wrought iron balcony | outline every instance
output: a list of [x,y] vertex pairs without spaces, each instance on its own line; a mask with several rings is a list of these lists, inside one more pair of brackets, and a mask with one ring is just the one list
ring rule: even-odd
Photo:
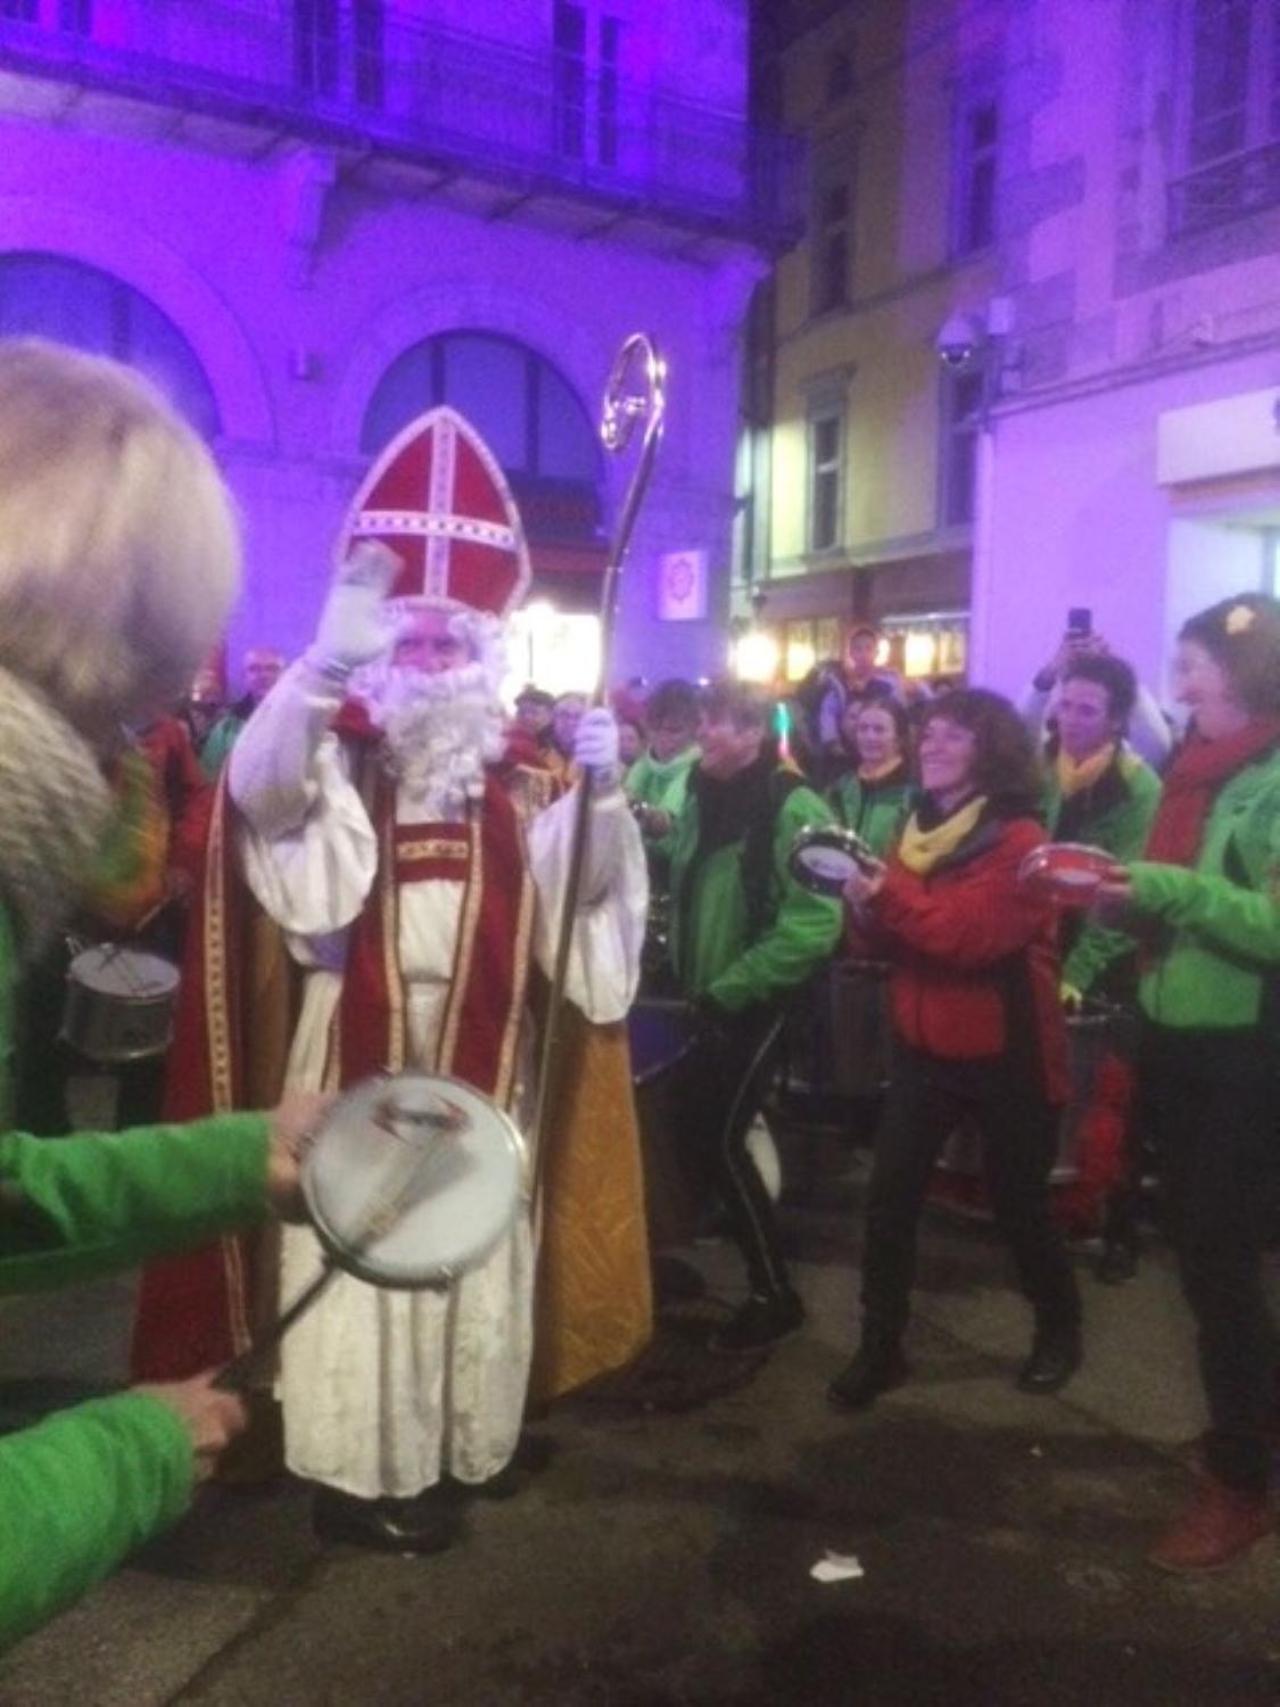
[[764,134],[739,115],[709,109],[608,72],[590,76],[581,62],[551,52],[532,54],[487,39],[425,25],[368,0],[293,0],[292,5],[251,0],[0,0],[0,70],[66,82],[152,104],[282,131],[333,145],[499,184],[510,199],[566,195],[607,211],[774,245],[793,240],[800,228],[800,144],[794,137]]
[[1171,236],[1189,235],[1280,203],[1280,141],[1212,161],[1171,182],[1168,187]]

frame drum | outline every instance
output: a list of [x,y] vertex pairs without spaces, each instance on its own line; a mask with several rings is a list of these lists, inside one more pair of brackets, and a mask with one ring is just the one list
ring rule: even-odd
[[1028,853],[1019,867],[1017,881],[1021,887],[1048,897],[1063,907],[1089,907],[1098,887],[1112,875],[1123,869],[1120,862],[1105,850],[1085,844],[1061,842],[1044,844]]
[[882,864],[861,836],[852,830],[835,826],[808,826],[800,831],[794,839],[788,858],[790,874],[807,891],[840,900],[847,880],[858,871],[875,871]]
[[519,1208],[525,1170],[526,1146],[510,1117],[491,1099],[464,1082],[443,1076],[409,1072],[359,1083],[331,1106],[302,1165],[302,1187],[308,1213],[326,1253],[343,1269],[375,1285],[399,1289],[439,1288],[484,1260],[510,1229]]

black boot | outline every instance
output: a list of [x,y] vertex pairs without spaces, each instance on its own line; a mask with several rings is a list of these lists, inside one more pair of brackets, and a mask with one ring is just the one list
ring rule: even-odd
[[883,1393],[902,1384],[908,1376],[908,1367],[897,1339],[864,1335],[861,1345],[846,1368],[832,1380],[827,1389],[828,1402],[836,1409],[854,1411],[867,1408]]
[[317,1487],[313,1508],[313,1524],[319,1539],[405,1555],[422,1555],[442,1552],[460,1536],[462,1511],[450,1487],[442,1483],[412,1498],[363,1499],[326,1486]]
[[1083,1356],[1081,1329],[1079,1323],[1057,1324],[1039,1322],[1036,1327],[1031,1353],[1020,1370],[1016,1384],[1019,1389],[1030,1394],[1045,1395],[1055,1393],[1065,1386],[1080,1366]]
[[714,1352],[740,1354],[767,1348],[787,1337],[801,1326],[806,1315],[801,1298],[793,1291],[785,1289],[767,1294],[752,1294],[725,1326],[711,1336],[708,1347]]

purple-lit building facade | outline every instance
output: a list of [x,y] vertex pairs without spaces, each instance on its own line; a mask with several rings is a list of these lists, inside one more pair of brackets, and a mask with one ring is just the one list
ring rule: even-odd
[[1280,12],[1270,0],[784,0],[777,52],[777,105],[810,138],[810,219],[805,241],[777,267],[769,519],[752,585],[796,670],[853,620],[870,616],[919,646],[922,675],[939,669],[946,641],[974,679],[1014,693],[1053,650],[1070,607],[1091,607],[1096,627],[1162,691],[1176,628],[1190,611],[1241,587],[1275,589],[1280,485]]
[[[161,380],[210,440],[244,511],[248,559],[247,588],[228,640],[231,658],[255,641],[297,651],[310,636],[344,511],[370,458],[410,416],[438,400],[454,403],[489,437],[517,492],[533,543],[536,597],[560,609],[589,611],[628,469],[610,465],[594,433],[599,396],[622,337],[645,328],[663,345],[672,369],[670,424],[626,576],[613,674],[705,674],[723,666],[743,306],[784,226],[785,156],[748,127],[746,0],[356,0],[15,0],[0,11],[0,332],[41,332],[123,356]],[[661,572],[678,555],[681,592],[705,571],[708,597],[660,607]]]

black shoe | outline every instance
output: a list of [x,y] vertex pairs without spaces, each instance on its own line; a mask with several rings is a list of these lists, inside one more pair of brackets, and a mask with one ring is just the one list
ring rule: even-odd
[[1121,1285],[1135,1278],[1138,1270],[1138,1251],[1137,1246],[1126,1242],[1115,1242],[1105,1245],[1095,1268],[1095,1276],[1102,1283],[1110,1285]]
[[850,1411],[867,1408],[883,1393],[902,1384],[908,1376],[908,1366],[899,1347],[874,1347],[863,1344],[843,1371],[831,1381],[827,1389],[828,1402],[836,1409]]
[[1038,1395],[1052,1394],[1064,1387],[1081,1365],[1083,1357],[1081,1332],[1078,1326],[1067,1328],[1037,1328],[1031,1353],[1018,1375],[1016,1385],[1021,1391]]
[[313,1525],[321,1541],[341,1543],[405,1555],[425,1555],[444,1551],[461,1535],[461,1508],[443,1484],[410,1499],[362,1499],[328,1487],[318,1488],[313,1505]]
[[798,1329],[805,1319],[805,1310],[800,1297],[790,1289],[773,1294],[763,1295],[752,1294],[724,1327],[712,1335],[708,1343],[711,1351],[731,1354],[744,1353],[767,1348],[787,1337]]

